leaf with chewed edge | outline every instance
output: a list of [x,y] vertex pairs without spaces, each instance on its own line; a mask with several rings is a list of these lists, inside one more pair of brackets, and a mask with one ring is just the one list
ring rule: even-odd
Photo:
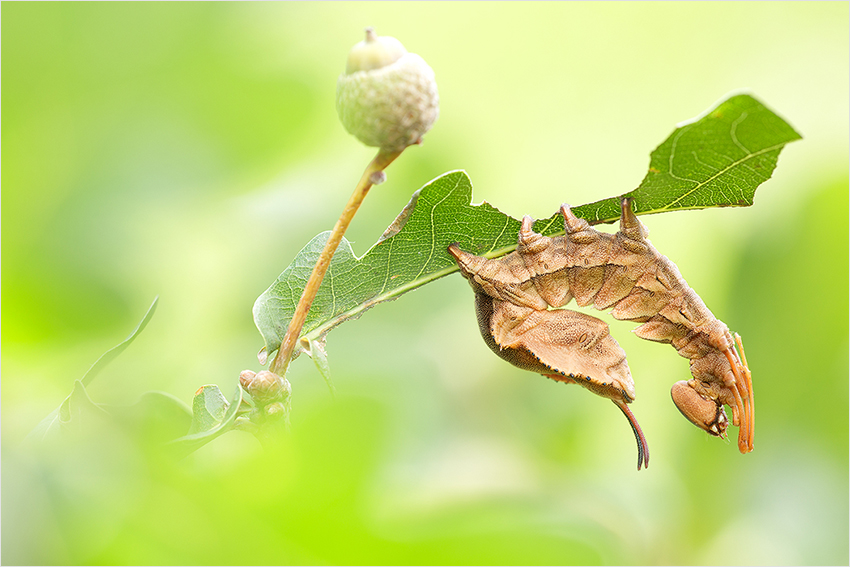
[[[637,189],[625,195],[633,198],[633,208],[636,214],[650,214],[678,210],[733,206],[751,206],[757,187],[772,176],[779,154],[786,144],[801,139],[800,135],[783,119],[750,95],[740,94],[726,99],[704,114],[679,126],[651,155],[649,171]],[[590,221],[608,222],[619,217],[620,202],[618,197],[595,202],[575,210],[575,214]]]
[[[302,329],[301,349],[322,338],[338,324],[357,317],[370,308],[458,270],[446,247],[456,241],[463,250],[493,259],[515,250],[520,222],[485,203],[472,205],[472,183],[463,170],[445,173],[419,190],[375,245],[362,256],[356,257],[349,242],[344,238],[334,256]],[[783,145],[801,138],[786,122],[750,95],[736,95],[723,101],[707,113],[677,128],[651,155],[649,172],[637,189],[625,195],[634,198],[633,209],[638,215],[697,208],[751,205],[755,189],[771,175]],[[321,233],[308,243],[278,278],[254,303],[254,320],[266,343],[260,354],[261,362],[279,348],[302,292],[329,234]],[[614,222],[621,216],[619,196],[572,208],[575,214],[593,224]],[[563,221],[558,213],[534,223],[535,230],[547,236],[563,234]]]
[[[515,246],[519,222],[487,204],[471,205],[472,184],[465,172],[455,171],[439,177],[415,193],[410,202],[377,243],[361,258],[355,256],[349,242],[344,238],[337,250],[310,310],[302,331],[302,343],[320,339],[332,328],[345,320],[357,317],[376,304],[389,300],[456,270],[456,265],[445,249],[451,242],[459,242],[464,249],[493,256],[504,254]],[[308,278],[329,234],[325,232],[317,236],[305,246],[272,286],[257,299],[254,308],[255,321],[265,339],[265,352],[269,354],[277,350]],[[563,231],[562,222],[552,221],[549,232]]]

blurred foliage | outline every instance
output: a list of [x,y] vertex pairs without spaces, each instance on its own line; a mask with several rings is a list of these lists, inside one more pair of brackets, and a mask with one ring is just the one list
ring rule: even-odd
[[[483,564],[848,564],[848,33],[847,3],[354,3],[2,3],[2,563],[7,564],[304,564],[308,563]],[[628,324],[611,322],[612,332],[628,353],[639,396],[633,406],[652,447],[652,468],[636,473],[631,435],[605,401],[502,364],[479,339],[467,285],[457,277],[445,278],[338,329],[331,349],[336,402],[308,360],[292,365],[292,435],[275,451],[264,451],[249,433],[229,432],[177,463],[155,450],[161,427],[114,427],[93,412],[85,426],[41,447],[22,443],[26,434],[65,397],[95,358],[133,327],[154,294],[162,301],[148,328],[86,391],[93,402],[131,408],[147,390],[164,390],[188,403],[200,385],[214,383],[229,393],[243,368],[254,368],[262,340],[250,320],[253,301],[314,234],[329,227],[373,152],[345,134],[334,113],[334,89],[348,50],[368,24],[399,39],[436,69],[442,116],[425,140],[388,169],[388,181],[373,191],[347,235],[358,255],[366,251],[417,189],[444,171],[464,168],[475,181],[475,202],[484,199],[511,216],[548,217],[564,202],[589,202],[636,188],[647,167],[646,153],[683,117],[695,115],[735,88],[747,88],[781,112],[806,139],[784,150],[774,177],[763,186],[751,208],[656,215],[647,220],[654,245],[670,257],[718,317],[743,336],[754,375],[757,409],[756,450],[746,456],[686,423],[669,400],[669,385],[687,375],[687,363],[668,348],[635,339]]]
[[75,381],[73,390],[60,405],[38,424],[28,436],[37,439],[44,439],[49,435],[55,434],[60,428],[73,426],[74,416],[79,413],[76,406],[80,403],[84,406],[92,406],[93,402],[89,398],[85,388],[109,363],[120,355],[135,339],[148,323],[155,312],[158,299],[156,297],[141,321],[128,337],[118,344],[107,351],[94,363],[80,380]]

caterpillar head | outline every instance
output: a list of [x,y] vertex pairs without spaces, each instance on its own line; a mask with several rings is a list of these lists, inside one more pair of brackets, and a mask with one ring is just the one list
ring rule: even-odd
[[679,381],[674,384],[671,390],[671,395],[674,403],[681,413],[691,422],[711,435],[725,438],[728,421],[724,408],[721,402],[697,391],[689,381]]

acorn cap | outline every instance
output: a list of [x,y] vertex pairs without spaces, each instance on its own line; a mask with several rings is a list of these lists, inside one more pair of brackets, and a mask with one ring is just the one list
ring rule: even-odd
[[368,71],[386,66],[400,59],[407,51],[398,39],[388,36],[378,37],[373,28],[366,28],[366,38],[352,47],[349,53],[346,69],[346,74],[351,74],[357,71]]
[[367,28],[365,40],[355,45],[349,55],[346,73],[342,74],[338,79],[336,106],[340,118],[346,130],[367,145],[390,151],[399,151],[408,146],[420,142],[422,137],[432,126],[439,114],[439,100],[434,72],[421,57],[406,51],[399,41],[391,37],[378,37],[371,28]]

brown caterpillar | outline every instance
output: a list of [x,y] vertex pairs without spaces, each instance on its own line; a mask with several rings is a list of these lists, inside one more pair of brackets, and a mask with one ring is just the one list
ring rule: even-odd
[[532,231],[532,218],[523,217],[516,251],[493,261],[461,251],[456,242],[447,248],[474,290],[479,329],[486,343],[496,354],[519,368],[534,371],[561,382],[579,384],[601,396],[611,399],[628,418],[638,444],[638,469],[648,464],[649,450],[635,416],[626,405],[635,400],[634,386],[624,351],[610,335],[608,325],[595,317],[561,308],[574,299],[579,306],[593,305],[598,310],[610,309],[615,319],[642,322],[633,332],[643,339],[672,344],[681,356],[690,359],[691,380],[676,382],[671,391],[673,402],[687,419],[713,436],[725,437],[728,421],[723,405],[731,407],[733,424],[739,427],[738,448],[743,454],[753,450],[754,426],[754,401],[752,383],[740,337],[731,335],[726,325],[714,317],[698,295],[686,284],[677,267],[646,239],[648,231],[631,210],[631,199],[623,199],[619,231],[614,235],[599,232],[573,214],[566,204],[560,208],[565,221],[565,237],[548,238]]

